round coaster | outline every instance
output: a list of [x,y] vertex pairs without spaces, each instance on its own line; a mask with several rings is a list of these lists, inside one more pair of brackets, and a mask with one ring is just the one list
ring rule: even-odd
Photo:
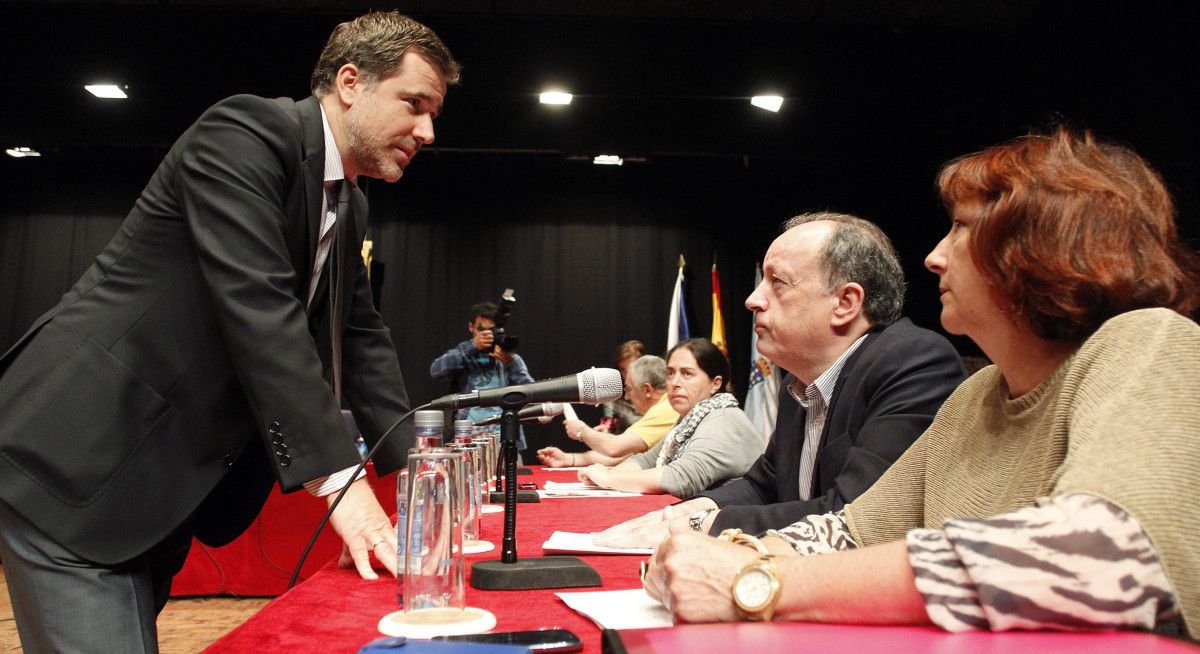
[[504,507],[502,505],[494,504],[482,504],[480,507],[480,513],[487,514],[500,513],[504,511]]
[[473,554],[487,552],[494,550],[495,546],[492,542],[477,540],[465,540],[463,547],[463,552],[466,554]]
[[469,634],[487,632],[496,626],[495,615],[486,610],[473,607],[467,607],[463,609],[442,608],[422,609],[409,612],[397,611],[384,616],[378,623],[378,631],[389,636],[400,636],[419,639],[428,639],[435,636]]

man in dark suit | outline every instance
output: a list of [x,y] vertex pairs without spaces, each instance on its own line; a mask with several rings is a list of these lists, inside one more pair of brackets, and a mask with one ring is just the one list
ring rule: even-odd
[[966,376],[959,357],[947,339],[900,317],[904,294],[903,272],[889,239],[871,222],[843,214],[817,213],[791,218],[765,255],[762,282],[745,303],[754,313],[759,352],[790,373],[783,379],[775,430],[764,453],[744,476],[689,501],[615,526],[596,539],[599,544],[618,546],[654,546],[667,535],[670,521],[686,522],[692,529],[712,533],[735,527],[751,533],[784,527],[810,514],[836,511],[869,488],[927,427],[941,404]]
[[[433,121],[460,68],[438,36],[421,24],[393,12],[369,14],[335,28],[313,73],[312,96],[300,102],[237,95],[210,108],[176,141],[115,236],[80,280],[0,361],[0,553],[25,651],[157,651],[155,617],[169,595],[171,577],[182,565],[193,536],[213,546],[233,540],[253,520],[274,482],[286,492],[302,487],[330,500],[362,460],[338,410],[344,400],[367,443],[374,444],[409,408],[393,343],[375,307],[359,253],[367,223],[366,199],[354,182],[361,175],[395,182],[421,146],[434,141]],[[345,542],[343,562],[373,580],[370,555],[395,574],[395,531],[364,479],[354,481],[331,522]],[[381,475],[403,465],[412,436],[399,434],[375,457]]]

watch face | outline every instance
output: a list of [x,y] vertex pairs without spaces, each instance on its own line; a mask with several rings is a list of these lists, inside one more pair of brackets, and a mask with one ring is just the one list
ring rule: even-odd
[[772,579],[770,575],[761,569],[749,569],[740,575],[734,587],[735,599],[745,610],[754,611],[764,606],[770,599],[772,592]]

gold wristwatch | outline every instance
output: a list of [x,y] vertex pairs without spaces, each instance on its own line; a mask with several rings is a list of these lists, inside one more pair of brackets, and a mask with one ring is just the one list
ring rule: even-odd
[[731,593],[737,607],[745,618],[756,621],[771,621],[781,593],[780,573],[772,555],[765,555],[746,564],[733,579]]

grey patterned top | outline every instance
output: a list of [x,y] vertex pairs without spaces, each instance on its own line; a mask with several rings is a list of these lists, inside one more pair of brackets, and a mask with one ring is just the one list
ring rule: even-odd
[[[686,501],[702,491],[744,474],[765,449],[768,437],[756,429],[742,410],[736,407],[714,409],[699,425],[692,436],[683,444],[681,452],[674,461],[664,466],[660,486],[666,492]],[[642,469],[654,468],[665,438],[649,450],[629,458]]]

